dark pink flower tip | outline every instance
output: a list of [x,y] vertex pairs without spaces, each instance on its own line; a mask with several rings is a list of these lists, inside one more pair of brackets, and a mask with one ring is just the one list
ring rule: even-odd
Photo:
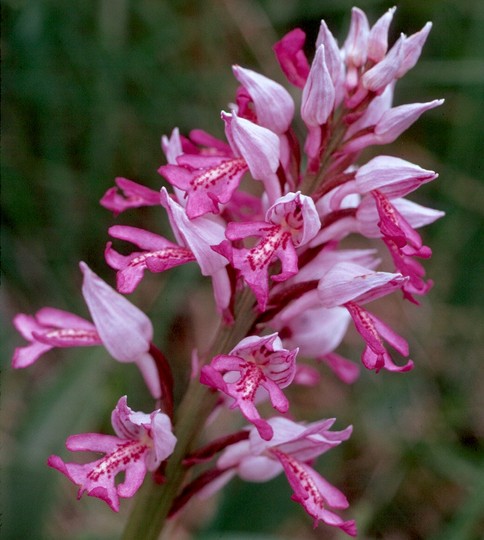
[[273,47],[277,59],[281,67],[289,82],[302,89],[310,72],[309,64],[303,49],[306,37],[305,33],[301,29],[297,28],[287,34],[278,42]]

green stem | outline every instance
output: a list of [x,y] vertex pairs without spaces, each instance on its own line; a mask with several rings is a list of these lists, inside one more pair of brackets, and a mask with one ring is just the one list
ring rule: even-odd
[[[123,540],[154,540],[158,539],[174,499],[179,492],[185,476],[185,470],[182,464],[183,459],[193,447],[217,401],[218,395],[199,383],[198,379],[192,379],[182,401],[175,414],[175,433],[177,437],[177,443],[174,452],[168,461],[165,473],[167,481],[161,485],[152,482],[145,482],[137,496],[123,535]],[[215,355],[228,352],[245,336],[252,326],[255,320],[254,303],[252,292],[246,288],[239,296],[235,311],[235,323],[232,327],[221,326],[206,357],[208,361]]]

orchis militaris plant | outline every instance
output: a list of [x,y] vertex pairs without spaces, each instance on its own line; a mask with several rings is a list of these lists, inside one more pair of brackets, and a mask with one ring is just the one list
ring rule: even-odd
[[[154,473],[137,496],[124,538],[156,539],[167,517],[176,516],[192,497],[214,493],[235,475],[250,482],[264,482],[283,472],[296,500],[317,524],[321,521],[356,536],[356,524],[332,512],[348,508],[347,498],[314,469],[314,460],[350,437],[352,426],[331,432],[334,419],[308,423],[294,417],[286,387],[319,384],[322,362],[347,384],[356,381],[360,367],[336,352],[351,324],[363,339],[362,365],[369,370],[403,372],[413,369],[413,360],[394,361],[388,347],[408,359],[409,347],[405,340],[365,305],[397,291],[414,303],[432,287],[419,260],[432,254],[415,229],[441,218],[444,213],[412,203],[404,197],[438,175],[392,155],[380,155],[360,164],[362,149],[392,142],[416,121],[421,114],[442,104],[442,100],[392,106],[395,83],[416,64],[432,24],[388,47],[388,31],[395,9],[388,10],[372,27],[361,9],[354,8],[347,38],[341,47],[322,20],[312,60],[306,57],[304,31],[295,28],[273,47],[278,61],[292,88],[291,94],[284,86],[250,69],[234,66],[233,73],[240,85],[229,111],[221,113],[226,142],[198,129],[183,137],[177,129],[161,140],[167,163],[158,170],[168,184],[152,190],[120,176],[100,201],[116,215],[133,208],[154,206],[166,212],[172,231],[171,239],[134,226],[114,225],[104,253],[107,264],[116,271],[116,292],[81,262],[84,281],[82,289],[93,323],[59,309],[42,308],[33,316],[18,314],[13,322],[30,344],[14,351],[13,368],[27,367],[53,347],[103,345],[116,361],[136,363],[157,406],[151,414],[133,412],[121,397],[111,417],[116,436],[91,433],[68,437],[67,450],[100,452],[105,455],[83,466],[52,455],[47,462],[79,487],[79,493],[103,499],[116,512],[119,508],[119,497],[131,497],[138,491],[148,470]],[[191,380],[180,402],[173,403],[172,364],[153,344],[153,327],[146,315],[123,296],[136,290],[146,272],[163,272],[187,263],[196,263],[202,275],[210,277],[220,322],[212,343],[199,343],[190,361]],[[223,411],[250,422],[248,427],[207,440],[205,428]],[[383,269],[376,249],[350,248],[355,236],[372,239],[388,250],[392,267]],[[131,254],[123,255],[112,246],[120,240],[136,246]],[[304,140],[298,140],[293,124],[301,119]],[[118,472],[125,472],[123,483],[114,483]],[[278,415],[266,418],[267,409]]]

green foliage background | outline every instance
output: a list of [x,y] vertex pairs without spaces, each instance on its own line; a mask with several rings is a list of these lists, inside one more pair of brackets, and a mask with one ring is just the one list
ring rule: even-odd
[[[116,220],[97,203],[116,176],[124,176],[158,189],[162,181],[155,171],[163,161],[159,140],[176,125],[185,133],[196,126],[222,136],[219,113],[233,97],[236,86],[229,67],[236,62],[283,81],[270,46],[293,26],[302,26],[313,41],[322,17],[342,42],[349,23],[349,0],[81,0],[3,0],[2,5],[2,372],[2,539],[117,539],[129,512],[128,500],[116,516],[97,499],[75,500],[75,490],[63,477],[44,466],[50,452],[67,456],[62,444],[70,433],[101,430],[110,433],[109,413],[119,396],[128,392],[132,408],[151,410],[134,368],[114,363],[98,349],[53,351],[29,370],[13,373],[9,366],[13,349],[23,342],[9,323],[16,312],[32,313],[46,304],[87,315],[80,293],[79,260],[83,260],[112,283],[112,273],[102,260],[108,227],[113,223],[130,223],[162,233],[167,224],[158,209],[127,213]],[[426,266],[436,285],[420,309],[395,302],[384,307],[393,325],[408,337],[416,367],[409,375],[364,374],[352,388],[343,388],[328,374],[323,389],[295,399],[302,414],[313,418],[336,416],[340,427],[352,422],[356,428],[351,441],[321,461],[320,471],[348,494],[362,537],[402,540],[475,540],[484,527],[484,460],[483,279],[484,3],[479,0],[401,0],[392,27],[393,37],[418,31],[428,19],[435,23],[420,62],[397,86],[396,102],[403,103],[446,97],[446,105],[427,114],[393,145],[383,150],[440,172],[440,179],[420,191],[413,200],[445,210],[447,217],[424,231],[435,254]],[[233,482],[221,498],[218,512],[212,504],[192,506],[187,528],[200,539],[340,538],[322,525],[317,530],[289,498],[290,490],[282,478],[263,486]],[[189,300],[201,282],[195,269],[189,267],[147,278],[132,299],[149,313],[155,323],[158,343],[175,358],[189,358],[192,335]],[[364,0],[358,3],[373,21],[394,3]],[[362,344],[350,340],[347,352],[357,359]],[[177,528],[169,538],[185,538]],[[198,310],[207,309],[201,296]]]

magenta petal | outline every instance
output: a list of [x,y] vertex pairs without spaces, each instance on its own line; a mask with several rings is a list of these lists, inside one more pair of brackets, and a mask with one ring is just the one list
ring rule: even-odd
[[408,356],[409,352],[409,348],[408,344],[404,338],[399,335],[385,323],[374,315],[372,313],[371,317],[374,325],[380,336],[384,338],[387,342],[403,356]]
[[262,338],[255,336],[245,337],[228,355],[219,355],[213,358],[210,364],[202,368],[200,381],[204,384],[223,392],[234,399],[233,407],[238,407],[247,419],[257,427],[262,438],[267,440],[272,437],[272,428],[264,421],[260,417],[254,403],[258,391],[261,386],[268,392],[272,405],[281,412],[286,412],[288,408],[288,402],[280,389],[286,387],[293,381],[295,374],[295,361],[297,350],[289,351],[283,348],[280,340],[276,333]]
[[275,451],[274,453],[281,463],[284,469],[288,481],[294,491],[293,499],[297,502],[301,504],[307,513],[314,518],[316,525],[320,519],[330,525],[340,528],[349,534],[356,535],[356,529],[353,521],[345,522],[335,514],[327,510],[325,506],[332,506],[338,508],[346,508],[348,505],[346,498],[340,491],[325,480],[313,469],[307,465],[296,460],[291,456],[279,451]]
[[369,369],[374,369],[378,372],[380,369],[384,368],[390,371],[407,371],[413,368],[413,363],[410,359],[404,366],[398,366],[394,364],[383,343],[383,337],[397,350],[402,354],[406,356],[408,353],[408,345],[405,340],[398,335],[379,319],[356,304],[350,302],[345,305],[353,319],[356,329],[367,343],[362,358],[363,364]]
[[[75,463],[65,463],[57,456],[51,456],[48,461],[48,465],[60,471],[79,487],[79,498],[85,491],[90,496],[98,497],[103,500],[115,511],[119,511],[119,496],[123,497],[132,496],[139,488],[146,473],[146,466],[144,462],[144,456],[148,447],[136,441],[125,442],[116,438],[105,436],[118,441],[115,448],[108,453],[102,458],[93,462],[82,465]],[[115,485],[115,478],[120,471],[126,471],[124,484]]]
[[108,231],[109,235],[117,239],[124,240],[133,244],[142,249],[150,251],[154,251],[163,249],[167,247],[177,246],[161,236],[150,231],[135,227],[118,225],[109,227]]
[[207,365],[202,367],[200,374],[200,382],[205,385],[210,387],[221,391],[227,394],[228,392],[227,385],[224,380],[220,372],[211,365]]
[[199,145],[207,147],[206,152],[208,154],[215,154],[219,156],[223,156],[232,157],[233,155],[232,149],[230,147],[226,142],[217,138],[213,136],[209,133],[201,129],[194,129],[190,131],[190,140]]
[[[112,414],[112,423],[118,437],[93,433],[87,433],[70,436],[65,443],[69,451],[84,451],[105,453],[103,457],[92,462],[81,465],[76,463],[66,463],[58,456],[49,456],[48,465],[60,471],[79,487],[78,498],[85,492],[90,496],[97,497],[103,500],[115,511],[119,511],[119,497],[132,497],[141,485],[147,470],[155,470],[173,451],[176,442],[168,416],[158,410],[149,415],[141,412],[134,412],[127,405],[127,400],[125,395],[119,401]],[[116,484],[117,474],[125,472],[124,481]]]
[[13,320],[13,324],[18,332],[27,340],[32,340],[33,331],[41,331],[45,329],[37,320],[36,317],[31,316],[26,314],[20,313],[15,316]]
[[240,158],[228,159],[224,157],[213,158],[192,156],[181,156],[178,162],[183,166],[167,165],[160,168],[159,172],[174,186],[186,192],[188,198],[186,209],[188,217],[192,219],[210,212],[219,213],[218,203],[225,204],[229,202],[248,168],[244,159]]
[[134,252],[127,256],[121,255],[112,248],[112,243],[108,242],[105,251],[106,262],[113,268],[117,270],[117,288],[119,292],[126,293],[133,292],[141,280],[146,269],[152,272],[161,272],[188,262],[196,260],[189,248],[181,247],[154,233],[139,228],[124,226],[114,226],[109,229],[109,233],[115,238],[128,241],[148,251]]
[[12,362],[12,368],[22,368],[27,367],[37,361],[41,355],[54,347],[69,347],[99,345],[101,341],[95,327],[89,321],[67,312],[53,308],[41,308],[34,317],[23,314],[16,315],[13,321],[14,325],[24,338],[31,342],[28,346],[16,348]]
[[[118,177],[115,180],[117,187],[110,188],[101,199],[100,204],[111,211],[116,215],[130,208],[136,208],[146,206],[155,206],[159,205],[159,197],[158,192],[150,189],[125,178]],[[118,194],[118,188],[122,191],[123,195]]]
[[44,353],[52,349],[54,346],[42,343],[35,342],[27,346],[16,348],[14,354],[12,361],[12,367],[15,369],[25,368],[28,367],[38,360]]
[[70,451],[86,451],[108,453],[113,452],[120,442],[120,438],[115,436],[95,433],[84,433],[69,436],[66,441],[66,448]]
[[310,70],[308,61],[303,50],[306,36],[302,29],[296,28],[288,33],[278,42],[273,47],[275,54],[280,65],[289,82],[300,88],[303,88]]

